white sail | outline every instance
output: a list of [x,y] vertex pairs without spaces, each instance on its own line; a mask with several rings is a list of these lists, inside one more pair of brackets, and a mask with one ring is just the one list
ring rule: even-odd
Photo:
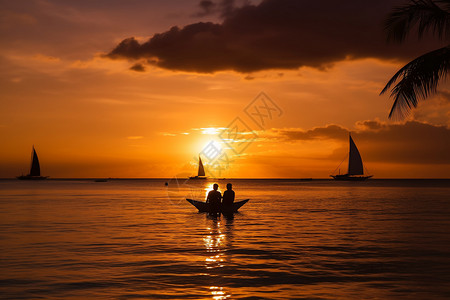
[[349,138],[350,146],[349,154],[348,169],[348,174],[351,175],[363,175],[364,173],[362,160],[359,152],[350,134]]
[[199,155],[199,163],[198,172],[198,176],[205,176],[205,172],[204,167],[202,163],[202,161]]

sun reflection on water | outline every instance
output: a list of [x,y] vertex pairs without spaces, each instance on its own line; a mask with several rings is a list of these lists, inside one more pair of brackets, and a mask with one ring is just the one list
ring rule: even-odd
[[226,254],[229,243],[228,236],[223,231],[223,225],[220,218],[207,217],[211,225],[207,227],[207,233],[203,239],[207,254],[204,265],[209,275],[215,279],[215,285],[211,285],[209,288],[212,298],[218,300],[227,299],[232,295],[225,291],[223,286],[219,286],[217,280],[218,278],[220,281],[220,269],[225,266],[227,259]]
[[222,263],[224,260],[223,258],[225,250],[223,248],[225,238],[225,234],[223,234],[220,227],[221,225],[220,221],[214,221],[214,227],[208,227],[209,234],[203,238],[204,244],[206,248],[206,252],[211,255],[205,259],[205,268],[210,269],[219,267],[223,267]]
[[226,292],[223,291],[223,287],[221,287],[211,286],[210,288],[211,294],[214,296],[211,298],[218,300],[226,299],[230,297],[232,295],[226,295]]

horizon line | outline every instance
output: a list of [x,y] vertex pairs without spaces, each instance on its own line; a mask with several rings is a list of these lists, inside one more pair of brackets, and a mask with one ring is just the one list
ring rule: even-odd
[[[180,179],[189,178],[187,177],[49,177],[45,180],[93,180],[97,179],[118,180],[169,180],[177,178]],[[323,177],[319,177],[315,178],[311,177],[227,177],[229,178],[224,177],[220,178],[206,178],[206,180],[301,180],[305,181],[312,180],[334,180],[333,178]],[[378,178],[372,178],[369,180],[450,180],[450,178],[409,178],[405,177],[391,178],[376,177]],[[0,180],[19,180],[15,177],[0,177]]]

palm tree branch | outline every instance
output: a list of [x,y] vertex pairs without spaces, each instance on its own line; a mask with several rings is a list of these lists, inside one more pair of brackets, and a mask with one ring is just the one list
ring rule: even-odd
[[445,78],[450,69],[450,45],[427,53],[413,60],[400,69],[388,82],[380,94],[385,93],[393,84],[397,83],[391,90],[391,97],[395,99],[388,118],[391,118],[395,113],[402,117],[408,112],[410,108],[417,106],[418,100],[422,100],[426,98],[431,94],[435,93],[440,80]]
[[441,38],[450,33],[450,0],[413,0],[407,5],[398,7],[390,14],[388,16],[385,23],[385,28],[388,40],[393,40],[401,42],[405,40],[409,32],[417,26],[419,38],[421,38],[428,30],[437,35]]

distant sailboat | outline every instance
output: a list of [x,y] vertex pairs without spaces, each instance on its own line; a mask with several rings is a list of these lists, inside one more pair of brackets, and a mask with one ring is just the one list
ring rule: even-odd
[[41,176],[40,173],[40,166],[38,157],[35,149],[33,145],[32,152],[32,157],[31,162],[30,173],[27,175],[22,175],[17,177],[18,179],[25,180],[41,180],[49,178],[46,176]]
[[206,179],[204,167],[200,156],[199,157],[199,162],[198,171],[198,175],[196,176],[189,177],[189,179]]
[[357,147],[349,133],[349,142],[350,144],[348,164],[348,170],[347,174],[329,175],[336,180],[356,181],[360,181],[365,180],[372,177],[374,175],[364,175],[364,169],[362,159]]

